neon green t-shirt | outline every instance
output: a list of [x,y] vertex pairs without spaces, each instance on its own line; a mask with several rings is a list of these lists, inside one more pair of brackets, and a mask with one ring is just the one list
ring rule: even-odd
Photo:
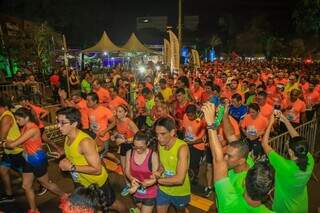
[[227,177],[215,182],[215,188],[218,204],[218,212],[221,213],[237,213],[235,212],[244,213],[268,213],[273,212],[265,206],[261,205],[257,207],[253,207],[248,205],[243,196],[236,192],[235,188],[234,187],[231,183],[230,178]]
[[275,190],[274,197],[273,208],[276,212],[287,213],[291,212],[299,213],[303,213],[308,212],[308,199],[307,184],[311,176],[314,165],[314,159],[310,153],[307,154],[308,159],[308,163],[306,171],[301,171],[294,161],[286,159],[274,151],[271,151],[268,156],[270,163],[275,169]]
[[[235,188],[236,192],[240,194],[241,195],[243,195],[245,190],[244,186],[245,180],[247,173],[247,171],[242,171],[244,172],[237,173],[232,169],[231,168],[228,172],[228,176],[230,179],[230,181]],[[250,169],[254,164],[254,162],[251,156],[250,155],[247,157],[247,161],[246,161]]]
[[91,84],[85,79],[83,79],[81,83],[81,90],[82,92],[87,94],[91,92],[92,92]]

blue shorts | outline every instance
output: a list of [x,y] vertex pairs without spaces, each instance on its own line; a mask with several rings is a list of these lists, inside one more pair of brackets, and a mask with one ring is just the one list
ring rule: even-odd
[[33,173],[35,177],[39,178],[46,174],[47,172],[48,161],[46,153],[42,150],[38,150],[37,152],[32,155],[24,153],[23,152],[23,156],[25,160],[25,162],[23,166],[23,173]]
[[159,205],[168,205],[172,204],[174,207],[179,208],[183,208],[187,207],[187,206],[190,201],[190,195],[182,196],[172,196],[165,193],[160,190],[159,189],[158,194],[156,200],[156,204]]

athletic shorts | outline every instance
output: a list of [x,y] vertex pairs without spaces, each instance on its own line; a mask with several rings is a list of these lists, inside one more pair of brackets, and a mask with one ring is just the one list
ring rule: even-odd
[[174,207],[179,208],[183,208],[187,207],[187,206],[190,201],[190,195],[182,196],[172,196],[167,194],[163,192],[159,189],[158,194],[156,200],[156,204],[159,205],[168,205],[172,204]]
[[120,156],[126,156],[127,151],[131,150],[133,148],[132,143],[124,143],[120,144]]
[[147,206],[154,206],[156,202],[156,198],[141,198],[133,197],[133,200],[135,204],[142,203],[142,205]]
[[4,153],[2,158],[0,162],[0,166],[3,167],[5,167],[9,169],[12,169],[20,173],[22,173],[22,169],[25,162],[25,161],[22,155],[22,152],[18,154],[8,154]]
[[[103,191],[105,196],[106,206],[109,207],[115,202],[116,198],[115,193],[113,189],[108,180],[107,180],[105,184],[100,187],[99,188]],[[83,187],[80,183],[76,182],[74,182],[74,186],[75,188],[79,187]]]
[[206,160],[207,164],[212,164],[213,162],[212,154],[211,151],[210,147],[206,147],[205,150],[206,148],[205,152],[206,156]]
[[40,177],[41,177],[47,173],[48,161],[46,153],[42,150],[38,150],[36,153],[36,154],[31,155],[24,153],[23,152],[24,162],[23,169],[23,173],[33,173],[35,177],[39,178]]

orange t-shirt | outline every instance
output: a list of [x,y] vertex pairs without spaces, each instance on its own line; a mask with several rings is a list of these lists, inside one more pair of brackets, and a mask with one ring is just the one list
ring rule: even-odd
[[[35,153],[42,148],[42,145],[41,134],[38,135],[40,136],[36,139],[31,139],[31,138],[24,142],[22,146],[23,146],[24,151],[28,154],[33,154]],[[41,132],[40,131],[39,127],[35,124],[31,124],[31,125],[27,127],[27,125],[24,126],[21,131],[21,135],[22,135],[29,130],[34,128],[38,130],[37,131]]]
[[146,105],[145,99],[143,95],[138,95],[137,100],[136,98],[136,103],[137,113],[140,114],[144,112],[145,110],[145,103]]
[[306,111],[306,106],[305,102],[299,99],[297,99],[293,104],[288,98],[285,103],[284,107],[286,110],[284,114],[285,114],[289,121],[293,122],[294,123],[300,123],[300,114]]
[[[226,143],[226,139],[224,131],[223,124],[221,124],[218,129],[218,138],[220,142],[224,145],[228,144]],[[240,128],[238,122],[231,116],[229,116],[230,121],[232,126],[234,130],[234,132],[236,136],[240,136],[241,132],[240,134]]]
[[316,91],[314,89],[314,91],[307,93],[304,94],[304,99],[308,109],[311,109],[312,107],[313,106],[320,103],[320,94]]
[[[205,120],[200,120],[196,119],[194,120],[190,120],[186,114],[183,116],[182,125],[182,126],[185,130],[185,138],[191,141],[195,141],[202,138],[205,134],[206,131],[205,126],[206,125],[204,121]],[[202,143],[195,144],[192,146],[199,150],[203,150],[205,149],[205,145],[204,142],[200,142]]]
[[273,106],[267,103],[263,106],[261,108],[260,106],[260,111],[263,116],[269,120],[273,112]]
[[122,98],[118,96],[117,96],[109,102],[108,107],[112,112],[116,112],[117,107],[121,105],[128,105],[128,103]]
[[107,108],[101,105],[94,109],[90,108],[89,109],[89,117],[90,129],[97,134],[97,138],[104,142],[108,140],[110,136],[109,133],[106,133],[103,138],[99,136],[99,133],[105,130],[108,126],[108,122],[113,116],[112,112]]
[[147,87],[151,92],[153,89],[153,85],[150,83],[145,83],[145,87]]
[[111,99],[109,91],[106,89],[101,87],[97,90],[94,90],[94,92],[98,95],[99,99],[99,103],[108,103]]
[[122,122],[121,122],[118,120],[116,121],[116,125],[117,131],[127,139],[130,139],[134,137],[135,133],[129,128],[129,125],[132,121],[128,118],[124,118],[126,119]]
[[266,86],[266,93],[270,96],[271,96],[276,93],[276,86],[274,85],[269,85],[271,86]]
[[84,129],[88,129],[89,127],[89,107],[88,109],[87,104],[85,100],[83,99],[81,99],[76,105],[80,112],[81,116],[81,120],[82,128]]
[[30,108],[34,111],[36,115],[38,120],[39,120],[39,127],[40,129],[44,127],[43,121],[40,119],[41,114],[43,113],[47,113],[47,110],[45,110],[41,107],[31,104],[29,104]]
[[193,96],[196,101],[196,102],[200,102],[201,100],[202,95],[204,91],[205,90],[201,87],[200,86],[197,90],[193,89],[191,91]]
[[300,83],[300,85],[303,91],[303,93],[306,93],[309,88],[309,83],[307,82],[303,84]]
[[255,120],[248,113],[240,123],[241,128],[245,129],[245,130],[248,135],[255,136],[262,134],[266,129],[268,125],[268,121],[260,112]]

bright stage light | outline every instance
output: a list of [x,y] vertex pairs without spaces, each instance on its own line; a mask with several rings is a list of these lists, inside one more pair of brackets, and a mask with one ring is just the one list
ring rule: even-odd
[[140,73],[144,73],[146,71],[145,67],[141,66],[138,68],[138,69]]
[[103,52],[103,55],[106,56],[107,56],[107,52]]

